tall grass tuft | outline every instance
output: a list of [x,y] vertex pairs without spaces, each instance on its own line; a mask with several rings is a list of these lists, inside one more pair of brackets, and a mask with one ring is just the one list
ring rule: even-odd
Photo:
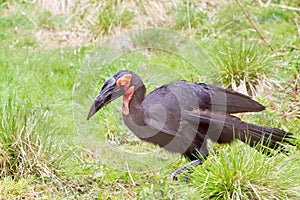
[[198,187],[199,193],[199,199],[288,199],[286,198],[296,199],[300,198],[300,159],[299,155],[300,154],[288,157],[282,154],[277,154],[271,157],[264,154],[248,146],[241,143],[233,144],[219,150],[218,155],[213,153],[203,165],[195,169],[193,175],[191,184],[196,187]]
[[55,147],[52,143],[48,134],[51,133],[49,126],[46,126],[47,122],[49,119],[49,113],[46,111],[32,108],[26,101],[22,101],[22,105],[17,104],[15,99],[10,98],[5,102],[1,102],[0,111],[1,109],[0,122],[1,120],[0,133],[0,177],[10,176],[13,177],[20,177],[37,176],[42,178],[54,176],[53,158],[54,156]]
[[98,19],[98,24],[97,26],[101,27],[103,34],[108,34],[112,28],[120,26],[122,27],[126,27],[126,25],[130,24],[130,22],[134,17],[134,13],[132,12],[121,8],[121,5],[117,5],[119,4],[115,2],[110,2],[102,8],[99,12]]
[[226,86],[244,93],[249,94],[255,95],[261,89],[270,87],[274,81],[270,77],[266,78],[270,73],[270,71],[272,60],[268,53],[268,49],[257,42],[249,42],[237,40],[230,40],[229,42],[219,43],[216,46],[216,54],[212,56],[216,64],[219,68],[218,79]]

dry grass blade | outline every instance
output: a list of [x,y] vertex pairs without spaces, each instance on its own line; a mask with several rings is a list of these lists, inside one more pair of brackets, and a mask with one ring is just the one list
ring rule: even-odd
[[266,40],[263,35],[262,35],[257,27],[251,19],[249,15],[243,7],[239,1],[240,0],[235,0],[237,4],[240,8],[248,20],[249,22],[255,30],[257,34],[258,34],[260,38],[264,43],[267,46],[273,51],[274,51],[274,49]]
[[39,136],[37,132],[40,121],[39,117],[34,114],[29,115],[27,109],[17,105],[10,99],[7,104],[1,108],[2,112],[1,119],[2,123],[0,129],[1,137],[0,135],[1,153],[1,158],[0,165],[2,170],[1,172],[1,176],[17,176],[24,177],[35,174],[41,177],[50,177],[54,176],[51,161],[47,159],[47,153],[51,153],[46,151],[44,139]]
[[73,7],[76,2],[76,0],[54,0],[50,1],[44,0],[36,0],[35,3],[44,10],[46,10],[54,14],[70,14],[72,11]]

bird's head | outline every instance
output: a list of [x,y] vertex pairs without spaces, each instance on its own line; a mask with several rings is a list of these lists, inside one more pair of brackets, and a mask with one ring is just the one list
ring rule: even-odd
[[113,77],[112,77],[104,82],[104,83],[99,93],[95,99],[90,109],[87,119],[89,119],[99,110],[112,101],[120,97],[120,96],[124,96],[123,109],[123,113],[126,115],[130,114],[129,113],[129,109],[128,105],[133,95],[134,91],[134,86],[132,85],[134,73],[130,71],[124,70],[117,72]]

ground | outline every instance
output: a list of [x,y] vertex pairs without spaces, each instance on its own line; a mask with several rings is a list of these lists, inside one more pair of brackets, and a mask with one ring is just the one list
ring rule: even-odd
[[[300,5],[297,0],[269,1],[221,1],[166,1],[154,0],[145,2],[135,1],[110,1],[74,0],[54,1],[0,0],[0,106],[1,110],[0,143],[0,199],[272,199],[299,199],[300,195],[300,72]],[[188,162],[185,158],[162,151],[160,155],[171,162],[164,164],[161,160],[143,156],[138,157],[115,152],[100,142],[107,141],[110,145],[130,152],[151,153],[159,147],[141,142],[123,125],[120,112],[121,100],[109,105],[90,121],[85,120],[89,107],[104,81],[121,69],[135,70],[143,78],[148,91],[174,80],[185,79],[189,81],[204,82],[234,89],[251,96],[267,107],[264,112],[239,115],[244,121],[282,129],[294,133],[294,146],[286,145],[287,153],[273,152],[269,155],[263,154],[261,147],[251,148],[246,144],[238,142],[228,145],[214,145],[211,154],[203,164],[180,176],[178,181],[171,180],[169,174],[177,167]],[[143,29],[125,49],[119,48],[124,42],[123,35]],[[158,33],[169,33],[153,40],[153,35],[146,34],[146,28],[157,28]],[[105,41],[110,41],[114,48],[123,51],[108,53]],[[183,35],[184,40],[176,40]]]

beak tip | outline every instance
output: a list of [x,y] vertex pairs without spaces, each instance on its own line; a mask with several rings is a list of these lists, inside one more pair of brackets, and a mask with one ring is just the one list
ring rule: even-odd
[[101,104],[98,103],[100,102],[95,101],[94,102],[91,107],[88,113],[87,120],[88,120],[93,116],[94,116],[95,113],[100,109],[101,109]]
[[95,109],[92,107],[88,114],[87,119],[88,121],[95,113]]

